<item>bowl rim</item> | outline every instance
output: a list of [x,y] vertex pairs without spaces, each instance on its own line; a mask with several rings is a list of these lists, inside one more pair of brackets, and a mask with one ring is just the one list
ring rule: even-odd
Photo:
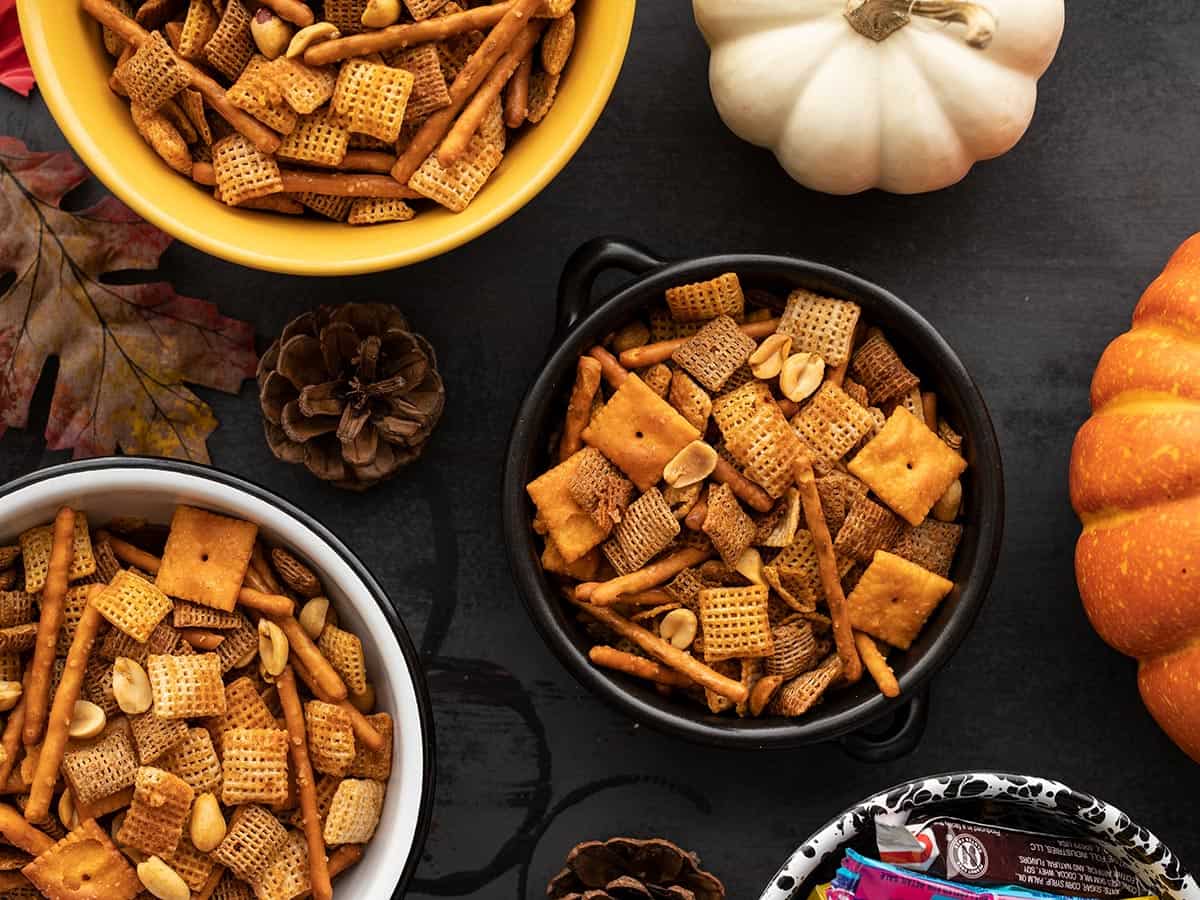
[[398,898],[403,896],[415,872],[430,829],[435,793],[437,763],[435,729],[430,693],[419,655],[408,631],[379,582],[353,551],[313,516],[281,496],[249,479],[216,468],[179,460],[137,456],[125,456],[76,460],[39,469],[0,485],[0,502],[12,494],[65,475],[110,470],[132,470],[145,469],[187,475],[214,482],[273,505],[311,531],[337,554],[360,580],[388,623],[400,647],[416,697],[420,721],[424,768],[421,787],[421,798],[414,838],[404,865],[399,871],[392,897]]
[[[578,682],[621,712],[659,732],[726,749],[790,749],[840,738],[904,710],[904,702],[919,697],[935,674],[947,664],[975,623],[994,578],[1003,545],[1005,505],[1002,459],[997,435],[982,393],[953,349],[924,316],[886,289],[844,270],[789,255],[758,253],[725,253],[665,262],[638,275],[609,295],[594,301],[587,312],[553,339],[556,344],[539,368],[515,417],[506,457],[501,503],[510,568],[528,612],[543,639]],[[700,713],[686,714],[664,705],[658,695],[637,696],[636,687],[593,666],[571,637],[561,599],[547,585],[528,520],[526,486],[541,435],[533,433],[533,421],[544,417],[565,384],[568,389],[580,349],[654,301],[667,287],[702,280],[726,272],[777,279],[780,268],[786,269],[788,278],[834,285],[845,295],[864,299],[903,320],[908,333],[921,341],[923,362],[936,360],[964,397],[964,408],[973,408],[979,429],[969,446],[981,456],[975,479],[981,512],[979,541],[974,563],[961,585],[961,602],[931,647],[900,678],[902,693],[898,700],[888,700],[878,693],[842,712],[803,721],[720,719]]]
[[628,53],[637,0],[601,0],[595,7],[621,17],[618,41],[606,60],[600,77],[591,83],[591,93],[553,153],[542,161],[534,177],[524,182],[489,213],[468,220],[466,225],[441,237],[415,246],[403,246],[342,260],[314,261],[299,253],[267,255],[173,215],[137,186],[135,177],[123,175],[120,166],[101,151],[76,114],[62,78],[51,63],[42,20],[53,11],[62,12],[41,0],[17,0],[18,19],[37,84],[54,120],[74,152],[105,187],[143,219],[191,247],[218,258],[247,267],[282,274],[321,277],[336,277],[375,273],[408,266],[446,254],[493,230],[531,202],[572,160],[593,129],[607,105]]
[[[968,780],[1022,782],[1038,786],[1046,794],[1046,788],[1064,789],[1075,799],[1078,805],[1090,800],[1135,825],[1133,819],[1119,807],[1098,796],[1080,791],[1063,782],[1044,776],[987,769],[963,769],[907,779],[870,795],[839,812],[818,828],[793,851],[766,885],[759,900],[778,900],[781,891],[788,897],[801,898],[807,880],[832,852],[839,852],[856,834],[839,833],[837,847],[833,850],[822,853],[818,845],[825,836],[830,835],[853,816],[867,813],[878,807],[880,801],[900,792],[913,792],[931,783]],[[1184,881],[1182,889],[1187,900],[1200,900],[1200,890],[1196,886],[1195,878],[1183,868],[1183,861],[1155,834],[1143,826],[1137,825],[1143,833],[1141,841],[1156,844],[1166,856],[1152,860],[1153,865],[1162,868],[1167,857],[1179,868]],[[914,795],[910,793],[900,803],[901,809],[915,809],[938,803],[954,803],[979,799],[979,795],[931,799],[930,804],[906,802]],[[989,799],[1030,806],[1030,798],[997,796]],[[775,880],[786,875],[796,880],[793,888],[778,888]],[[801,878],[798,872],[789,870],[793,863],[809,870]],[[1057,807],[1043,806],[1038,808],[1053,812]]]

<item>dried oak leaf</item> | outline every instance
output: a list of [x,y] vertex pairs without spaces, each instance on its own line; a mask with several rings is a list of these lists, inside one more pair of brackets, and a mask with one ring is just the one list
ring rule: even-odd
[[49,449],[73,448],[76,458],[122,452],[209,461],[206,440],[218,424],[210,408],[183,385],[183,381],[235,394],[256,368],[252,326],[220,315],[213,303],[180,296],[166,283],[111,285],[100,280],[104,274],[128,270],[155,270],[171,239],[110,196],[78,214],[59,209],[62,198],[90,175],[70,153],[33,153],[19,140],[0,136],[0,271],[12,273],[16,279],[0,297],[0,429],[26,426],[33,392],[48,357],[58,356],[59,368],[45,436]]

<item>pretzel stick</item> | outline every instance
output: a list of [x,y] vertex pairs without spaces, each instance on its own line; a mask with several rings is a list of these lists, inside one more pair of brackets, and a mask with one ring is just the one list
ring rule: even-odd
[[0,803],[0,833],[7,842],[35,856],[40,855],[54,845],[55,841],[29,823],[15,807],[6,803]]
[[894,674],[873,638],[865,633],[854,631],[854,638],[856,647],[867,670],[874,680],[885,697],[894,699],[900,696],[900,688]]
[[283,588],[277,577],[273,567],[267,555],[263,542],[259,539],[255,541],[252,551],[250,566],[262,582],[266,585],[265,592],[273,594],[283,594]]
[[[264,125],[252,116],[234,106],[229,100],[223,88],[213,79],[187,60],[176,55],[176,62],[189,77],[190,87],[201,93],[217,113],[221,115],[232,127],[248,139],[263,153],[274,154],[279,148],[281,140],[278,134]],[[149,33],[134,21],[126,16],[108,0],[81,0],[82,8],[101,24],[109,28],[130,46],[138,47],[149,38]]]
[[636,593],[657,587],[672,578],[684,569],[700,563],[710,558],[713,554],[712,549],[684,548],[635,572],[615,578],[600,584],[592,591],[588,602],[597,606],[608,606],[619,601],[623,594]]
[[923,392],[921,395],[925,423],[928,428],[936,433],[937,431],[937,395],[933,392]]
[[660,606],[676,602],[674,598],[664,590],[656,588],[636,593],[622,595],[621,600],[622,604],[651,607]]
[[263,593],[270,593],[270,588],[252,565],[248,566],[243,579],[243,588],[250,588]]
[[0,737],[0,747],[5,753],[5,758],[0,764],[0,785],[6,785],[15,768],[18,758],[18,754],[22,746],[22,735],[25,717],[25,712],[29,679],[29,674],[27,670],[23,680],[23,692],[21,697],[10,713],[6,722],[3,733]]
[[193,892],[191,900],[210,900],[226,871],[224,867],[218,864],[214,866],[202,885],[199,890]]
[[281,18],[302,28],[313,24],[315,20],[312,10],[306,5],[298,0],[260,0],[263,6],[269,7]]
[[606,349],[600,346],[595,346],[587,354],[600,363],[604,379],[613,387],[619,387],[631,373]]
[[289,742],[305,836],[307,841],[310,878],[313,896],[319,900],[331,900],[333,894],[324,839],[318,810],[313,771],[308,750],[305,722],[292,668],[287,665],[275,682],[289,737]]
[[311,47],[305,52],[304,61],[307,65],[318,67],[350,58],[403,49],[419,44],[439,42],[470,31],[488,29],[500,22],[514,5],[511,1],[473,8],[463,12],[425,20],[417,23],[396,24],[378,30],[322,42]]
[[540,8],[543,0],[513,0],[507,11],[468,60],[449,89],[451,104],[430,116],[420,128],[393,168],[391,177],[404,186],[447,134],[460,113],[498,61],[507,51],[525,27],[529,18]]
[[836,557],[816,486],[811,462],[806,454],[801,454],[794,463],[794,473],[808,527],[812,535],[818,560],[819,574],[829,610],[838,653],[843,665],[843,679],[849,683],[855,683],[862,678],[862,663],[857,652],[845,597],[838,573]]
[[357,740],[369,749],[377,752],[386,746],[386,740],[357,708],[348,700],[335,701],[323,692],[301,660],[297,656],[288,660],[297,677],[301,679],[317,698],[337,706],[347,712],[351,719],[351,723]]
[[[283,193],[299,193],[314,192],[333,196],[400,199],[415,199],[421,196],[405,185],[399,184],[389,176],[347,172],[280,169]],[[201,162],[193,164],[192,178],[196,183],[207,186],[216,186],[216,176],[212,163]]]
[[695,684],[690,678],[674,670],[648,659],[603,645],[592,646],[588,657],[595,665],[667,686],[686,688]]
[[505,123],[508,128],[513,129],[520,128],[527,120],[528,114],[530,81],[533,69],[533,54],[524,58],[506,87],[504,104],[505,108]]
[[534,20],[528,23],[519,33],[511,45],[488,74],[443,141],[438,151],[438,162],[445,167],[452,166],[465,154],[472,139],[520,65],[526,59],[532,59],[532,53],[545,28],[545,23]]
[[627,638],[649,654],[676,671],[690,678],[699,685],[737,703],[745,702],[749,694],[749,688],[739,681],[725,677],[686,652],[680,650],[658,636],[608,609],[586,604],[578,604],[582,610],[621,636]]
[[346,700],[348,691],[341,677],[324,656],[293,616],[268,616],[268,618],[281,628],[288,640],[291,653],[299,659],[326,696],[332,698],[331,702]]
[[219,633],[200,629],[180,629],[178,633],[192,647],[199,650],[208,652],[216,650],[225,639],[225,636]]
[[106,538],[115,556],[120,561],[153,575],[158,573],[162,561],[158,557],[106,532],[98,532],[98,537]]
[[563,432],[559,448],[559,460],[564,461],[582,449],[583,443],[581,436],[589,421],[594,400],[599,390],[602,370],[602,364],[590,356],[581,356],[577,364],[577,375],[568,405]]
[[[636,369],[668,361],[676,350],[688,342],[692,338],[679,338],[644,345],[623,351],[620,355],[620,363],[628,369]],[[777,317],[766,320],[744,324],[739,326],[742,333],[752,338],[764,338],[776,332],[780,321]]]
[[57,642],[64,615],[63,603],[68,589],[68,574],[73,555],[75,512],[65,505],[58,511],[53,526],[52,544],[46,579],[42,594],[41,607],[33,658],[29,665],[29,681],[25,694],[27,699],[23,732],[23,742],[27,747],[38,743],[43,735],[50,699],[50,684]]
[[348,150],[337,168],[342,171],[359,172],[365,172],[388,175],[396,161],[396,156],[387,152],[360,150]]
[[759,486],[748,479],[739,471],[723,458],[719,458],[711,476],[715,480],[729,486],[737,497],[759,512],[767,513],[774,507],[774,500]]
[[239,604],[273,618],[280,618],[291,617],[294,612],[294,603],[290,598],[277,594],[264,593],[248,587],[243,587],[239,590],[238,599]]
[[65,666],[54,699],[24,814],[28,822],[48,822],[55,787],[68,740],[68,733],[76,702],[79,697],[88,660],[104,618],[90,600],[96,593],[103,590],[102,585],[93,585],[89,592],[89,601],[84,608],[66,658]]
[[696,531],[700,531],[707,516],[708,507],[707,496],[698,499],[696,503],[686,516],[684,520],[684,524],[689,530]]

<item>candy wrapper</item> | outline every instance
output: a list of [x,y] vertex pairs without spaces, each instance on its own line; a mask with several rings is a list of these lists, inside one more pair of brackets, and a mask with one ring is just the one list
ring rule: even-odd
[[985,888],[953,883],[866,858],[852,850],[848,850],[835,879],[826,892],[826,900],[1081,900],[1076,897],[1017,887],[998,886]]
[[1141,889],[1135,878],[1120,868],[1107,853],[1090,841],[967,821],[949,817],[938,817],[899,825],[875,823],[881,861],[960,883],[987,885],[1019,885],[1029,889],[1061,893],[1090,900],[1111,900],[1134,895]]

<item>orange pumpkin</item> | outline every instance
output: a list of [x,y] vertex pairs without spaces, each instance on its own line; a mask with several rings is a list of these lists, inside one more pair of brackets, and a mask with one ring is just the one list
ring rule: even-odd
[[1100,636],[1114,648],[1139,660],[1139,685],[1145,705],[1164,730],[1192,757],[1200,763],[1200,235],[1193,236],[1179,249],[1142,298],[1134,314],[1133,328],[1108,346],[1095,372],[1091,393],[1093,415],[1076,436],[1070,468],[1071,499],[1084,527],[1076,551],[1076,579],[1089,617]]

